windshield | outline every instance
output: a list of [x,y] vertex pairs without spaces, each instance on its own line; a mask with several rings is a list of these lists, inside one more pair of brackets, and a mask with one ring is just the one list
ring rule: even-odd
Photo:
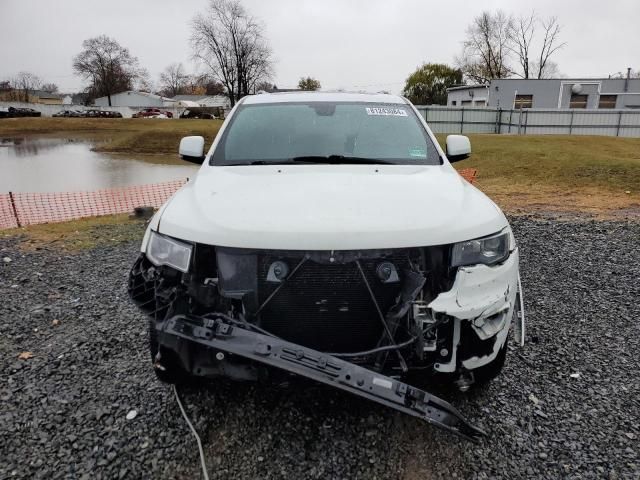
[[378,163],[440,165],[440,159],[437,151],[426,131],[409,105],[335,102],[319,102],[241,105],[234,114],[219,143],[210,161],[210,165],[237,165],[305,162],[358,163]]

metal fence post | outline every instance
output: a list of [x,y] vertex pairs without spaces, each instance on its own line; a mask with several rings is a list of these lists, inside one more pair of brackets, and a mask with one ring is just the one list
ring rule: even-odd
[[462,107],[461,112],[460,128],[460,132],[461,134],[463,133],[464,125],[464,107]]
[[519,135],[521,134],[522,120],[522,108],[520,108],[518,117],[518,127],[517,134]]
[[510,109],[509,120],[509,124],[508,131],[509,135],[511,133],[512,121],[513,109]]
[[624,112],[620,111],[618,113],[618,120],[616,132],[616,137],[618,137],[620,132],[622,115],[622,113]]
[[10,190],[9,192],[9,196],[10,202],[12,208],[12,212],[14,216],[16,221],[17,227],[22,227],[17,211],[13,194]]
[[428,122],[428,114],[429,110],[428,106],[425,106],[425,122],[429,123]]
[[524,132],[525,136],[527,133],[527,128],[528,120],[529,110],[525,110],[525,119]]
[[500,133],[500,129],[502,121],[502,111],[499,107],[496,111],[496,117],[494,132],[496,134]]
[[575,110],[571,110],[570,119],[569,132],[570,136],[572,134],[572,130],[574,119]]

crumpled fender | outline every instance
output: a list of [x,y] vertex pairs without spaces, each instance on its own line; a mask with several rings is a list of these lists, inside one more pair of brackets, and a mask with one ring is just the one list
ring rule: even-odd
[[[469,369],[477,368],[492,361],[506,341],[514,309],[518,287],[519,256],[517,248],[504,263],[496,266],[476,265],[459,268],[452,289],[437,296],[428,306],[433,312],[445,314],[452,317],[457,321],[469,321],[479,337],[484,340],[496,336],[496,340],[492,354],[482,357],[474,357],[463,360],[462,364]],[[437,369],[441,371],[454,371],[455,365],[440,364]],[[455,354],[451,361],[455,362]],[[457,349],[457,344],[453,347]]]

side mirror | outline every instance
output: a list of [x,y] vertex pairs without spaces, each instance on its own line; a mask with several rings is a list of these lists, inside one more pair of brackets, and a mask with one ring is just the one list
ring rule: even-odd
[[202,164],[204,160],[204,138],[201,136],[188,136],[181,139],[179,147],[179,155],[183,160],[198,164]]
[[448,160],[452,163],[468,158],[471,153],[471,147],[469,138],[467,136],[459,135],[448,135],[446,139],[446,153]]

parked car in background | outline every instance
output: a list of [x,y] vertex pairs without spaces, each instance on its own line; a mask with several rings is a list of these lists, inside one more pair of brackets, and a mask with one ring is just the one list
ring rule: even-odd
[[173,113],[168,111],[157,109],[159,108],[146,108],[132,115],[132,118],[173,118]]
[[52,115],[52,117],[72,117],[76,118],[84,116],[84,112],[79,111],[75,110],[62,110]]
[[40,117],[42,113],[38,111],[31,108],[2,107],[1,107],[0,108],[0,118],[30,117]]
[[122,118],[122,114],[120,112],[112,111],[108,111],[95,109],[91,109],[84,112],[82,116],[90,118]]
[[101,112],[105,115],[101,115],[106,118],[121,118],[123,117],[121,113],[116,111],[103,111]]
[[179,118],[202,119],[215,119],[223,117],[219,107],[193,107],[186,109],[181,113]]

